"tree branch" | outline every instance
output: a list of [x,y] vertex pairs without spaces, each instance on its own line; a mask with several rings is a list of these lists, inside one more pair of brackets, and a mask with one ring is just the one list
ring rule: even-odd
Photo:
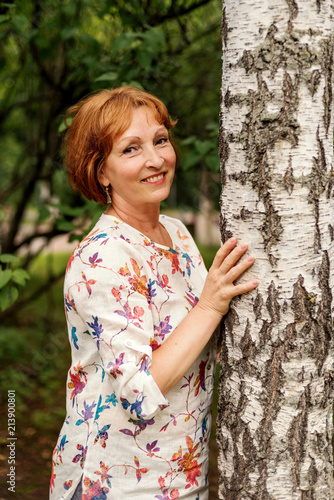
[[[198,41],[220,28],[220,24],[214,24],[201,33],[197,36],[190,40],[188,42],[187,46],[188,46]],[[177,48],[173,50],[172,48],[170,51],[171,55],[174,56],[180,54],[184,51],[185,45],[180,44]]]
[[167,20],[174,19],[178,17],[186,15],[200,7],[205,5],[211,2],[213,0],[200,0],[196,2],[187,7],[181,7],[178,9],[175,8],[175,2],[171,2],[171,6],[166,14],[161,16],[159,19],[157,24],[160,24]]
[[49,243],[51,239],[57,236],[62,235],[67,233],[64,231],[59,230],[54,226],[50,231],[46,231],[39,233],[35,232],[32,234],[28,236],[18,244],[14,248],[13,252],[15,252],[19,249],[25,245],[28,245],[33,241],[38,238],[45,238],[47,239],[47,243]]

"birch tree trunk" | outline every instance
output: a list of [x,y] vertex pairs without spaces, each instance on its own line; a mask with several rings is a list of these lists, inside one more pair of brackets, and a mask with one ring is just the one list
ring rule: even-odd
[[232,234],[248,242],[256,263],[244,279],[260,278],[260,286],[256,291],[235,300],[224,323],[217,427],[220,477],[219,498],[226,500],[250,499],[263,500],[315,499],[326,500],[334,499],[332,447],[334,372],[333,316],[334,250],[332,76],[333,54],[333,0],[225,0],[223,6],[223,75],[220,144],[222,171],[222,237],[224,241]]

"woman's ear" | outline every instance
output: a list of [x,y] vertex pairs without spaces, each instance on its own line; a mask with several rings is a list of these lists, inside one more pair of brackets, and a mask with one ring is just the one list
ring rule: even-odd
[[103,165],[97,173],[98,182],[99,182],[101,186],[105,189],[110,183],[107,179],[105,175],[104,174],[104,167]]

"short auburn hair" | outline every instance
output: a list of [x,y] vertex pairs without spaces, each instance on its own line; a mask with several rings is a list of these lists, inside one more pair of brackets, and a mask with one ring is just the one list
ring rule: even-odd
[[[88,199],[107,204],[107,195],[105,189],[98,181],[106,161],[112,150],[115,139],[124,133],[131,124],[133,111],[141,106],[145,106],[152,110],[158,123],[165,126],[169,130],[175,126],[176,122],[170,119],[166,106],[158,98],[147,92],[132,86],[126,86],[110,90],[104,89],[89,95],[70,108],[65,115],[65,124],[69,123],[63,139],[63,154],[70,182],[77,189]],[[172,139],[172,144],[175,149]]]

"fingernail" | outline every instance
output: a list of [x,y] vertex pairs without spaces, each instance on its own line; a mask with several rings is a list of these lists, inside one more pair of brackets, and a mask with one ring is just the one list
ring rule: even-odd
[[235,243],[236,241],[236,237],[230,237],[232,238],[228,239],[227,243]]
[[240,245],[240,249],[244,250],[245,249],[249,246],[245,243],[241,243]]
[[256,259],[252,256],[249,256],[247,259],[248,262],[251,262],[255,260]]
[[259,285],[259,281],[257,280],[253,280],[253,282],[252,282],[254,286],[255,286]]

